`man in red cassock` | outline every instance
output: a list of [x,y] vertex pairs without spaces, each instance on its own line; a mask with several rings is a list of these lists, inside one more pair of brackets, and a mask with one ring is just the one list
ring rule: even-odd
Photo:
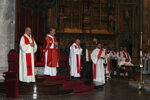
[[55,68],[59,67],[59,63],[58,48],[58,43],[55,36],[56,29],[52,28],[50,28],[49,32],[50,33],[46,35],[45,42],[45,46],[43,52],[44,50],[45,56],[45,65],[44,74],[47,75],[52,76],[56,76],[57,74],[57,69]]

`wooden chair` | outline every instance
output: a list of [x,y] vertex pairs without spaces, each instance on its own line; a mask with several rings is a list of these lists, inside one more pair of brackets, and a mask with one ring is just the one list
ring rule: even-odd
[[8,72],[4,72],[3,74],[5,79],[4,84],[6,91],[6,96],[8,97],[17,98],[19,95],[18,83],[19,69],[19,55],[15,50],[11,50],[8,55]]
[[8,72],[6,72],[2,73],[4,74],[5,80],[12,79],[17,79],[18,81],[19,71],[19,54],[14,50],[10,50],[10,52],[8,54]]

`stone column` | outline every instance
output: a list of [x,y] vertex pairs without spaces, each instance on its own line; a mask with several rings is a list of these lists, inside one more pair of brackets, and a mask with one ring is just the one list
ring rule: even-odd
[[0,78],[2,78],[1,76],[4,71],[7,71],[8,67],[8,63],[7,58],[8,60],[7,56],[9,51],[14,48],[14,44],[15,30],[15,8],[16,0],[0,0]]

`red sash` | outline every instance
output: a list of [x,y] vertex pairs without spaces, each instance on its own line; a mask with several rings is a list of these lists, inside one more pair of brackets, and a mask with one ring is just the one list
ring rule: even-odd
[[121,55],[119,50],[119,52],[119,58]]
[[[27,70],[27,74],[28,76],[32,76],[32,66],[31,53],[26,53],[26,60]],[[24,35],[24,40],[26,45],[30,44],[30,42],[28,38]],[[32,36],[31,38],[33,43],[34,43],[34,40]]]
[[94,66],[93,71],[93,79],[96,79],[96,64],[93,64],[93,68]]
[[[127,59],[129,59],[129,55],[127,51],[125,55],[125,52],[123,52],[124,57]],[[127,55],[126,56],[126,54],[127,54]]]
[[[81,61],[80,60],[82,59],[79,59],[79,54],[76,54],[77,67],[77,73],[80,73],[81,67]],[[78,49],[78,46],[74,45],[75,49]],[[79,64],[79,62],[80,62],[80,63]]]
[[124,51],[123,54],[124,58],[128,58],[127,57]]
[[[80,61],[79,57],[78,53],[76,56],[77,64],[77,73],[80,73],[81,65],[81,61]],[[79,64],[79,60],[80,62]]]
[[[93,78],[96,79],[96,64],[93,64]],[[99,57],[101,57],[103,50],[104,49],[100,49],[98,56]]]
[[99,57],[101,57],[103,50],[104,49],[100,49],[98,56]]

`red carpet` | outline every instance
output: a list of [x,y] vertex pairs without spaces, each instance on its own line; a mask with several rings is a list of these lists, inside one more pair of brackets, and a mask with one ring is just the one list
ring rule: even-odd
[[46,78],[46,76],[36,76],[36,79],[41,79]]
[[83,80],[79,80],[73,81],[75,80],[71,81],[73,80],[69,81],[67,81],[69,77],[67,76],[56,76],[52,77],[44,76],[39,76],[38,79],[46,78],[45,79],[45,85],[49,85],[62,84],[62,87],[65,91],[65,89],[69,89],[74,91],[74,93],[80,93],[93,91],[95,85],[94,84],[90,85],[85,85]]
[[47,85],[49,84],[52,85],[59,84],[63,84],[67,82],[64,80],[59,80],[57,81],[48,81],[44,84],[48,84]]
[[63,88],[68,88],[77,87],[84,84],[84,82],[82,81],[78,80],[76,81],[69,81],[63,84]]
[[52,77],[46,77],[46,80],[49,81],[54,81],[63,80],[67,80],[68,78],[68,76],[54,76]]
[[74,93],[81,93],[86,92],[93,91],[94,87],[94,85],[90,86],[88,86],[84,85],[84,81],[79,80],[77,81],[70,81],[63,84],[63,88],[66,89],[73,89]]
[[68,76],[56,76],[52,77],[48,76],[37,76],[37,79],[45,79],[44,85],[45,84],[46,85],[50,85],[61,84],[65,83],[68,78]]

